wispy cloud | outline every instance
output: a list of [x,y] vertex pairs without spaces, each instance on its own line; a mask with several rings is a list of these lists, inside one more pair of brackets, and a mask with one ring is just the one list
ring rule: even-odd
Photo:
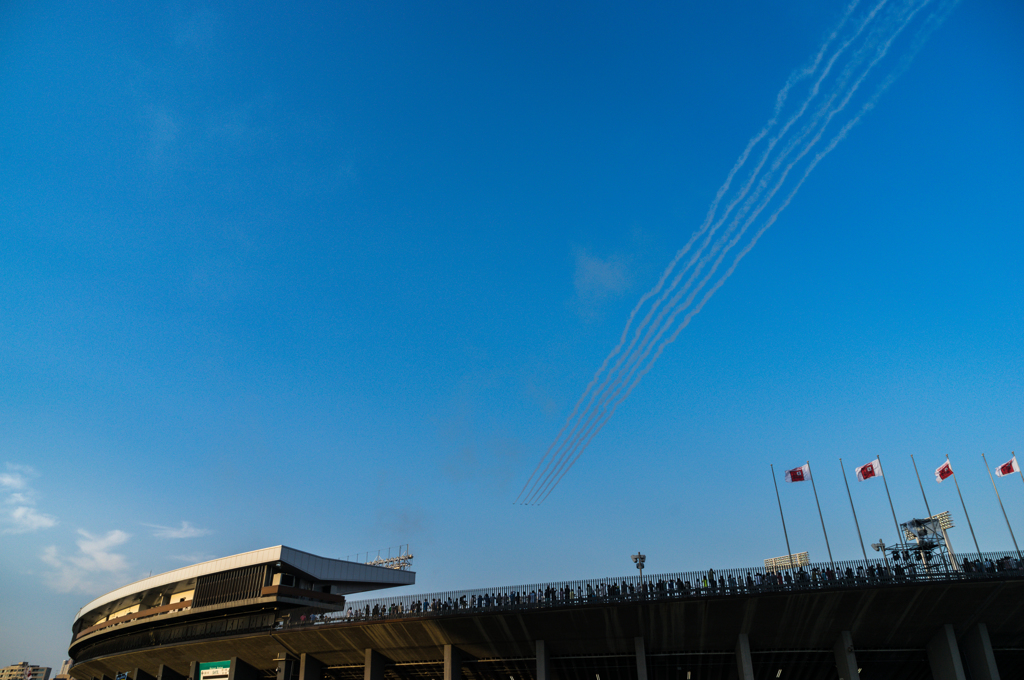
[[101,536],[94,535],[80,528],[77,533],[82,537],[75,542],[79,550],[74,554],[65,557],[57,547],[52,545],[45,548],[41,557],[42,561],[52,567],[53,571],[46,573],[45,577],[48,585],[58,592],[90,592],[101,588],[103,583],[116,577],[121,579],[128,568],[127,560],[124,555],[113,551],[112,549],[127,542],[131,535],[119,530],[112,530]]
[[49,515],[37,512],[35,509],[27,506],[19,506],[10,511],[9,516],[12,526],[4,530],[4,533],[23,533],[51,527],[56,525],[56,519]]
[[16,472],[14,473],[0,473],[0,485],[5,489],[21,489],[25,488],[26,482],[22,475]]
[[153,533],[156,538],[175,539],[192,538],[207,535],[212,532],[207,529],[203,529],[192,526],[188,521],[183,521],[180,528],[167,527],[156,525],[146,524],[145,526],[158,530]]
[[0,534],[8,534],[27,533],[55,526],[58,521],[52,516],[35,510],[35,494],[30,485],[28,479],[38,475],[30,466],[6,463],[7,472],[0,473],[0,494],[4,508],[0,513]]
[[583,250],[576,253],[573,281],[577,311],[584,317],[594,316],[599,305],[607,299],[620,296],[630,288],[629,270],[626,263],[623,259],[613,256],[602,259]]

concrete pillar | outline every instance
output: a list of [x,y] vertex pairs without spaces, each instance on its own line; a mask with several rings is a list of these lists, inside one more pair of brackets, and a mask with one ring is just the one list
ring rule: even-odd
[[855,680],[859,677],[858,672],[858,667],[851,634],[849,631],[842,631],[833,648],[835,658],[836,666],[840,680]]
[[134,670],[129,673],[129,677],[133,680],[155,680],[154,676],[139,668],[135,668]]
[[738,637],[736,652],[738,676],[739,680],[754,680],[754,676],[748,634],[740,633]]
[[459,648],[452,645],[444,645],[444,676],[443,680],[461,680],[462,676],[462,666],[465,661],[471,660],[474,658]]
[[951,624],[945,624],[935,635],[927,645],[927,655],[934,680],[966,680],[953,627]]
[[544,640],[538,640],[536,643],[536,680],[552,680],[550,672],[550,661],[549,650]]
[[324,664],[316,658],[306,653],[302,653],[300,657],[299,672],[299,676],[298,680],[321,680]]
[[988,633],[986,624],[979,623],[970,628],[963,637],[964,649],[969,672],[972,680],[1001,680],[996,664]]
[[637,676],[638,680],[648,680],[645,645],[643,637],[634,637],[636,657],[637,669]]
[[292,680],[296,674],[297,668],[297,661],[293,655],[286,653],[280,653],[275,658],[277,665],[276,680]]
[[185,680],[185,676],[177,672],[171,668],[163,664],[161,664],[158,668],[156,680]]
[[365,649],[364,676],[364,680],[384,680],[384,669],[388,659],[380,653],[370,649]]
[[237,657],[231,658],[228,680],[260,680],[260,675],[255,668]]
[[188,676],[187,675],[188,680],[200,680],[201,675],[200,672],[200,662],[196,661],[192,661],[190,664]]

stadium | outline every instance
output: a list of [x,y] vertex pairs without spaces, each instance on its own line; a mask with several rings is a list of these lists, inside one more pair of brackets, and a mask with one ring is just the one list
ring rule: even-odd
[[982,564],[991,557],[993,569],[970,572],[945,568],[904,569],[886,559],[809,565],[793,574],[758,568],[573,581],[347,601],[352,594],[415,584],[415,574],[403,563],[384,566],[324,558],[280,545],[190,566],[128,584],[85,605],[74,619],[69,654],[74,662],[70,672],[78,680],[350,680],[456,680],[694,680],[737,678],[878,678],[923,679],[1020,677],[1024,662],[1024,574],[1020,560],[1003,554],[978,556]]

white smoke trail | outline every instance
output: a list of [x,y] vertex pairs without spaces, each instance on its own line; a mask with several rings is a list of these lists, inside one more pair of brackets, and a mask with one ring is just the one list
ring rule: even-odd
[[[766,230],[773,225],[783,210],[788,206],[807,178],[820,161],[832,151],[836,146],[877,102],[886,89],[904,72],[929,35],[940,25],[957,4],[958,0],[945,0],[934,13],[925,19],[924,24],[915,37],[910,48],[897,66],[882,82],[871,97],[810,162],[783,202],[779,205],[735,258],[726,272],[715,283],[694,308],[689,311],[670,337],[661,343],[654,355],[630,383],[624,394],[619,397],[579,446],[571,461],[554,480],[535,503],[540,504],[546,499],[576,461],[593,438],[603,427],[661,355],[667,345],[671,344],[712,296],[731,275],[741,260],[754,246]],[[852,90],[835,110],[831,111],[824,124],[802,153],[787,167],[785,175],[817,143],[831,119],[844,108],[872,68],[885,57],[893,42],[923,8],[930,3],[926,0],[922,5],[907,8],[893,33],[877,51],[876,56],[857,80]],[[670,327],[676,315],[688,307],[689,301],[674,312],[665,327]],[[756,216],[756,214],[743,227],[744,232]],[[727,249],[719,258],[712,270],[716,269]],[[729,247],[735,244],[742,236],[742,232]],[[776,191],[785,178],[777,184]]]
[[[579,407],[590,393],[591,398],[583,412],[583,416],[590,410],[596,397],[601,394],[607,384],[608,377],[592,395],[592,389],[606,369],[610,360],[619,354],[636,316],[646,302],[660,291],[678,263],[687,253],[698,238],[708,231],[721,200],[731,185],[735,175],[745,163],[754,147],[774,128],[792,87],[802,80],[814,74],[832,43],[856,8],[860,0],[853,0],[846,8],[839,21],[822,45],[811,65],[791,75],[778,94],[772,116],[759,133],[751,139],[719,189],[704,222],[669,264],[654,288],[643,295],[630,314],[618,344],[605,359],[542,459],[541,459],[514,502],[518,501],[547,459],[547,464],[539,477],[544,478],[553,462],[560,461],[565,454],[563,448],[572,439],[562,440],[562,436],[579,411]],[[749,190],[775,145],[803,114],[810,102],[817,94],[821,84],[842,52],[855,40],[887,0],[882,0],[861,24],[853,35],[845,41],[830,59],[799,110],[771,140],[745,186],[726,208],[725,212],[711,230],[704,242],[664,294],[654,304],[636,330],[633,341],[609,373],[609,378],[615,374],[624,358],[630,356],[636,342],[652,316],[685,273],[699,257],[717,230]],[[582,420],[582,416],[568,436],[572,437]],[[551,451],[559,441],[563,442],[552,456]]]
[[[524,502],[529,503],[540,495],[553,479],[560,478],[559,474],[582,441],[589,441],[589,434],[606,410],[608,403],[614,399],[621,390],[623,382],[628,382],[640,365],[635,361],[641,361],[649,354],[651,342],[656,342],[664,331],[660,327],[665,315],[671,312],[709,260],[724,244],[735,228],[767,186],[768,178],[775,173],[782,161],[809,132],[815,128],[823,113],[835,99],[835,94],[822,106],[795,141],[787,144],[782,154],[775,159],[767,176],[762,178],[754,194],[750,196],[738,215],[722,237],[712,247],[711,253],[703,257],[684,287],[659,313],[637,350],[638,354],[632,352],[637,339],[651,316],[694,263],[700,258],[715,232],[725,220],[733,207],[740,202],[758,177],[759,173],[774,146],[806,111],[812,99],[818,94],[821,84],[838,58],[856,39],[887,2],[882,0],[859,25],[853,35],[844,42],[832,57],[798,110],[779,133],[771,140],[758,165],[741,191],[731,202],[719,222],[714,225],[705,241],[658,301],[638,328],[630,346],[614,367],[605,381],[592,396],[587,408],[546,468],[539,481]],[[707,276],[684,304],[689,305],[694,297],[707,282]],[[778,185],[755,212],[756,217],[778,189]],[[862,63],[865,53],[863,48],[858,51],[857,63]],[[844,79],[837,88],[844,84],[852,69],[848,66],[844,72]],[[625,374],[615,374],[626,358]],[[608,395],[602,394],[604,388],[614,376]],[[592,410],[593,401],[600,396],[597,408]],[[734,246],[735,242],[728,244],[726,252]],[[718,268],[719,257],[711,273]],[[657,331],[657,336],[651,341],[651,334]],[[742,229],[747,229],[752,217]],[[548,472],[553,462],[555,468]]]

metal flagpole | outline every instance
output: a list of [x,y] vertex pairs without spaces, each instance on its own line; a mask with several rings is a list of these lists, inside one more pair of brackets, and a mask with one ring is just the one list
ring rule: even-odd
[[885,474],[880,462],[880,455],[876,457],[879,461],[879,467],[888,498],[892,515],[897,533],[897,544],[905,542],[899,528],[899,524],[897,520],[888,487]]
[[780,513],[780,517],[782,521],[789,559],[790,561],[790,570],[793,570],[793,559],[785,524],[781,503],[781,499],[779,493],[777,485],[777,481],[774,475],[774,469],[773,464],[770,464],[773,478],[773,483],[775,487]]
[[980,549],[973,531],[973,527],[968,514],[957,482],[955,473],[952,469],[948,454],[946,455],[947,463],[950,463],[950,470],[955,484],[968,522],[969,528],[972,534],[972,539],[974,540],[979,557],[981,556]]
[[985,461],[986,467],[988,472],[994,489],[1009,530],[1017,552],[1020,559],[1024,559],[1021,554],[1020,550],[1018,546],[1003,505],[997,488],[994,482],[994,478],[989,467],[984,453],[982,453],[983,460]]
[[911,454],[912,461],[919,484],[929,517],[930,520],[932,514],[922,485],[919,474],[913,454]]
[[865,562],[867,565],[867,559],[863,541],[853,502],[845,472],[841,457],[839,458],[844,479],[846,486],[855,523]]
[[[912,462],[915,469],[915,474],[919,483],[919,484],[929,517],[931,520],[932,516],[930,509],[920,477],[913,454],[911,454]],[[957,558],[952,549],[947,535],[945,529],[943,529],[943,535],[954,569],[957,569]]]
[[834,568],[834,560],[833,560],[827,535],[819,502],[813,477],[813,474],[811,470],[809,460],[807,462],[809,476],[810,476],[818,510],[826,542],[826,545],[830,560]]

